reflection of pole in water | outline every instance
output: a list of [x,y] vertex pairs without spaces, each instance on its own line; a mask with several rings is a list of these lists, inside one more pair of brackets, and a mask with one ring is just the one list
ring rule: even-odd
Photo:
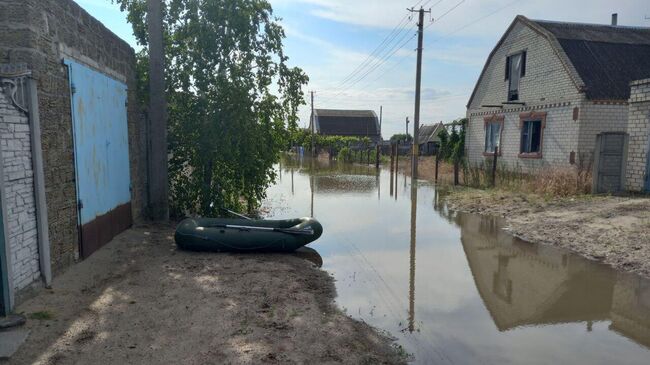
[[391,164],[390,177],[390,194],[391,198],[393,196],[394,182],[394,176],[393,167]]
[[282,179],[282,161],[280,158],[279,163],[279,180],[281,183]]
[[396,151],[395,168],[395,172],[394,191],[394,195],[396,201],[397,199],[397,185],[398,173],[398,169],[399,149],[399,145],[396,146]]
[[292,197],[294,194],[294,173],[293,166],[290,171],[291,171],[291,189]]
[[311,209],[311,215],[309,216],[313,217],[314,215],[314,185],[313,166],[313,159],[314,158],[310,159],[310,183],[311,201],[311,205],[310,203]]
[[409,313],[408,320],[409,324],[408,327],[410,332],[414,332],[414,319],[415,315],[414,311],[415,295],[415,265],[416,243],[416,230],[417,208],[417,180],[411,177],[411,215],[410,238],[410,260],[409,283]]
[[376,171],[376,180],[377,188],[378,198],[378,202],[380,199],[380,190],[381,192],[380,185],[380,171],[378,168]]
[[434,205],[434,211],[437,211],[438,209],[438,192],[437,187],[434,191],[434,197],[433,201]]

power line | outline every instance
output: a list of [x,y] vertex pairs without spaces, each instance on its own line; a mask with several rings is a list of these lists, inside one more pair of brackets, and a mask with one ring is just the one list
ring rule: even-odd
[[[364,79],[370,74],[380,67],[398,51],[404,47],[416,34],[406,42],[400,43],[409,35],[408,30],[387,52],[383,57],[372,59],[372,56],[376,54],[381,54],[383,50],[380,49],[384,42],[375,50],[379,49],[379,52],[374,52],[365,59],[364,62],[345,78],[341,84],[334,89],[340,91],[335,95],[337,96],[343,93]],[[391,36],[390,40],[383,49],[388,47],[392,42],[395,39],[406,29],[406,25],[403,26],[398,30],[399,25],[403,23],[404,19],[407,19],[411,20],[407,14],[394,30],[398,31]],[[439,0],[432,6],[435,6],[445,0]],[[422,6],[427,4],[432,0],[427,0]],[[416,6],[423,0],[419,0],[414,6]],[[345,84],[352,82],[346,86]],[[326,99],[325,101],[330,101]]]
[[[337,88],[342,86],[358,72],[360,71],[370,63],[373,57],[381,51],[384,44],[388,45],[403,31],[410,21],[409,14],[406,14],[398,23],[393,29],[382,41],[364,60],[360,65],[359,65],[343,79]],[[423,1],[419,0],[415,6]],[[428,0],[427,3],[430,1],[432,0]]]
[[462,0],[459,2],[444,13],[428,25],[425,28],[425,29],[429,27],[434,24],[434,23],[439,21],[447,15],[457,8],[467,0]]
[[[344,89],[340,91],[333,96],[325,99],[325,101],[329,101],[334,98],[342,94],[350,89],[359,82],[366,78],[369,74],[373,72],[380,66],[386,62],[391,57],[400,50],[418,34],[416,33],[404,42],[397,48],[394,48],[400,43],[397,43],[392,49],[391,47],[391,52],[384,57],[377,63],[373,67],[369,69],[362,75],[354,81],[354,82]],[[400,41],[409,36],[407,32],[403,38]]]

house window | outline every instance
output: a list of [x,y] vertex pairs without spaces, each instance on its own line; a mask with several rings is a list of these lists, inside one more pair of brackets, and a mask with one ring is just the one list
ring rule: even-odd
[[520,154],[539,154],[541,151],[542,129],[542,120],[526,120],[528,121],[523,121],[521,131],[521,143]]
[[494,153],[496,147],[500,146],[500,140],[502,124],[501,122],[487,122],[485,125],[486,130],[485,141],[485,153]]
[[508,81],[508,101],[515,101],[519,100],[519,86],[521,77],[525,76],[526,68],[526,53],[525,51],[507,57],[506,61],[505,80]]

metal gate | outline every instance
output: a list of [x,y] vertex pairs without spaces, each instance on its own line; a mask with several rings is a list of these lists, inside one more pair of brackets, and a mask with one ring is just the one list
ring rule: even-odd
[[624,133],[602,133],[597,136],[596,147],[594,182],[594,191],[597,193],[614,193],[621,192],[624,187],[625,165],[625,158],[627,150],[627,135]]
[[125,84],[73,61],[65,60],[69,70],[70,85],[72,96],[72,111],[77,197],[79,210],[80,242],[81,256],[85,258],[111,240],[114,236],[128,228],[132,224],[131,209],[129,155],[126,101],[127,103],[127,88]]

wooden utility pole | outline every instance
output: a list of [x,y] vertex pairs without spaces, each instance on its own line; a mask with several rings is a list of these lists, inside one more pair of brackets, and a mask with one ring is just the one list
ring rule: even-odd
[[149,174],[148,178],[150,207],[151,218],[156,221],[165,221],[169,220],[168,179],[167,123],[167,106],[165,98],[165,89],[163,34],[162,0],[147,0],[147,15],[149,50],[149,107],[148,114],[150,122],[149,165]]
[[315,92],[311,91],[311,154],[312,158],[315,154],[314,137],[315,126],[314,125],[315,118],[314,117],[314,93]]
[[[417,55],[416,76],[415,99],[413,144],[412,153],[412,176],[417,179],[418,175],[418,165],[419,147],[418,142],[419,130],[420,114],[421,80],[422,62],[423,40],[423,33],[424,13],[430,13],[431,11],[426,11],[421,7],[419,11],[418,32],[418,42]],[[415,12],[414,8],[409,11]]]

